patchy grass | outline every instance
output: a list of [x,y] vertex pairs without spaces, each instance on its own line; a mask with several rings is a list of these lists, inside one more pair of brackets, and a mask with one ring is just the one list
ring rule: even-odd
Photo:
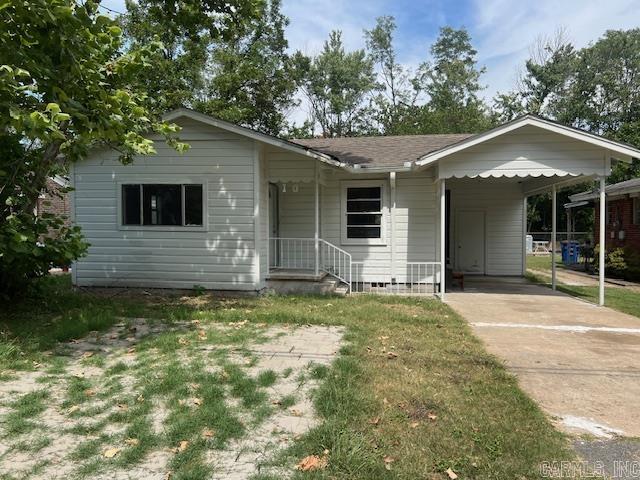
[[[611,308],[640,318],[640,292],[624,287],[613,287],[605,285],[605,305]],[[599,300],[599,288],[596,286],[576,286],[564,284],[558,280],[557,289],[562,292],[589,302],[597,304]],[[551,276],[536,274],[532,272],[527,272],[527,278],[532,282],[551,286]]]
[[[516,381],[493,356],[489,356],[463,319],[437,300],[366,296],[342,298],[303,297],[268,297],[252,299],[220,299],[204,294],[194,297],[159,295],[113,297],[71,292],[66,277],[48,279],[43,299],[10,306],[0,329],[0,363],[6,370],[33,369],[33,361],[53,368],[54,356],[44,354],[56,348],[56,341],[77,338],[92,330],[101,331],[119,322],[122,316],[197,322],[194,328],[157,333],[136,347],[137,362],[133,365],[100,363],[107,379],[130,374],[136,379],[131,393],[111,392],[111,409],[117,403],[127,404],[127,408],[86,423],[84,432],[95,437],[80,444],[72,454],[79,461],[77,476],[89,478],[109,465],[134,466],[154,449],[174,449],[169,466],[175,478],[204,478],[213,474],[205,453],[245,434],[247,424],[225,400],[235,398],[243,411],[253,412],[253,420],[259,421],[275,411],[293,406],[297,400],[291,395],[280,397],[278,408],[272,408],[264,390],[280,378],[292,377],[301,385],[313,378],[321,383],[312,398],[321,423],[289,445],[287,450],[265,463],[289,469],[304,456],[329,452],[327,468],[314,472],[293,472],[293,478],[406,479],[446,479],[449,467],[461,478],[501,479],[510,478],[539,478],[539,463],[575,459],[565,437],[554,429],[533,401],[520,390]],[[256,338],[256,325],[323,324],[346,326],[348,344],[329,368],[311,364],[304,374],[288,370],[278,375],[267,370],[253,376],[246,373],[255,360],[248,356],[245,367],[228,361],[226,349],[203,353],[198,346],[208,343],[233,348],[242,357],[242,344]],[[64,377],[64,361],[55,370],[67,380],[65,408],[98,400],[86,390],[109,388],[77,377]],[[110,463],[100,457],[103,449],[126,440],[134,437],[138,443],[126,446]],[[167,412],[160,431],[154,430],[150,417],[160,403]],[[208,330],[202,335],[198,326],[219,323],[243,326],[222,331]],[[46,397],[25,401],[29,408],[41,409]],[[124,430],[108,435],[103,428],[120,424]],[[201,435],[207,427],[216,432],[212,439]],[[195,408],[189,401],[197,397],[202,403]]]

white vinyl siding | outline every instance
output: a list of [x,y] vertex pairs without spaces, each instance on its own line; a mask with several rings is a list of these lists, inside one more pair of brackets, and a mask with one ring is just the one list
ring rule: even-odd
[[[114,152],[97,151],[86,160],[74,166],[73,173],[75,188],[75,218],[90,246],[88,255],[75,264],[76,283],[81,286],[135,286],[169,288],[192,288],[197,284],[212,289],[255,290],[254,173],[254,141],[195,121],[183,119],[176,122],[183,127],[179,137],[192,147],[182,155],[160,141],[156,142],[157,155],[137,158],[132,165],[120,165]],[[198,183],[206,185],[206,216],[203,231],[158,226],[136,230],[123,230],[119,224],[119,183]]]
[[515,177],[524,177],[580,175],[596,175],[605,173],[605,153],[602,148],[555,133],[546,131],[533,126],[526,126],[441,159],[439,163],[439,178],[486,177]]
[[520,185],[516,181],[505,179],[452,179],[446,181],[446,188],[451,191],[451,214],[450,249],[454,267],[456,251],[456,235],[464,235],[464,231],[456,233],[456,212],[462,210],[482,211],[485,215],[485,267],[487,275],[522,275],[523,255],[522,243],[523,239],[523,198]]

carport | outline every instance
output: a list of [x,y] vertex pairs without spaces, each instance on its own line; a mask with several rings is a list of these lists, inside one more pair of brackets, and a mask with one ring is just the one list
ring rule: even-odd
[[[435,167],[440,200],[438,210],[439,261],[442,271],[451,270],[460,271],[469,276],[523,276],[526,271],[526,237],[527,197],[550,191],[552,198],[552,244],[556,245],[557,219],[557,193],[559,189],[573,184],[596,180],[599,184],[600,207],[599,244],[605,244],[605,179],[611,172],[611,164],[617,161],[630,162],[633,157],[640,158],[640,150],[581,130],[566,126],[532,115],[527,115],[514,121],[424,156],[415,163],[421,168]],[[604,268],[599,269],[599,304],[604,305]],[[555,258],[552,258],[552,287],[556,290]],[[445,281],[441,276],[440,290],[443,300],[445,293]],[[600,249],[600,265],[604,265],[604,249]]]

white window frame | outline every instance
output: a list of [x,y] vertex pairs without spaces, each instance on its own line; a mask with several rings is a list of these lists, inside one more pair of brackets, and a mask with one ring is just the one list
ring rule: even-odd
[[[379,180],[357,180],[341,182],[341,245],[375,245],[382,246],[387,245],[387,225],[389,212],[388,209],[388,201],[387,184],[386,180],[381,179]],[[380,187],[381,191],[381,233],[380,238],[347,238],[347,190],[350,188],[360,188],[362,187]]]
[[[117,224],[119,230],[138,231],[164,231],[177,232],[200,231],[208,231],[208,182],[202,179],[188,178],[177,178],[173,181],[148,179],[142,180],[134,179],[117,182],[116,187],[117,211]],[[122,189],[123,185],[202,185],[203,190],[202,201],[202,205],[203,225],[123,225],[123,208]],[[181,188],[182,202],[182,217],[184,223],[185,213],[184,188]],[[143,219],[141,211],[141,221]],[[141,202],[141,209],[143,208]]]

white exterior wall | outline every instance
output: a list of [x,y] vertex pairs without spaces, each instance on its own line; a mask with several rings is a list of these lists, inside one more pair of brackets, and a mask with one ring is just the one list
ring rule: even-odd
[[[255,253],[255,214],[254,183],[257,148],[253,140],[190,120],[183,119],[176,122],[184,127],[179,137],[192,146],[186,153],[180,154],[160,141],[156,142],[157,155],[139,158],[131,165],[121,165],[112,151],[97,152],[88,159],[76,165],[72,173],[75,186],[75,219],[90,244],[88,255],[76,263],[74,270],[77,284],[83,286],[135,286],[173,288],[191,288],[196,284],[212,289],[253,290],[259,287],[254,282],[259,267]],[[119,225],[118,209],[121,183],[206,183],[205,229],[200,231],[176,227],[123,227]]]
[[597,175],[602,174],[606,167],[607,162],[605,151],[597,146],[532,126],[525,126],[441,159],[439,163],[439,178],[488,177],[519,177]]
[[445,186],[451,193],[450,252],[454,268],[456,268],[456,234],[464,235],[464,231],[457,232],[456,214],[461,210],[482,211],[485,215],[485,274],[490,275],[523,275],[523,197],[521,185],[514,179],[448,179]]

